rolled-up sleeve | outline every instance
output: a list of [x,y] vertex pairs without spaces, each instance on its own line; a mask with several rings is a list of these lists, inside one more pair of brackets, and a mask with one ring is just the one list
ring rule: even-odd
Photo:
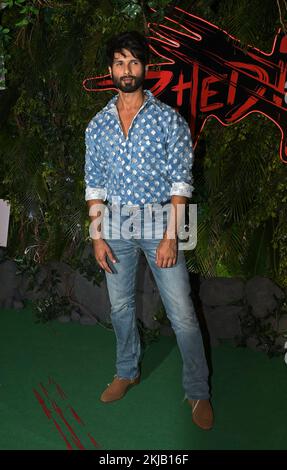
[[193,181],[192,168],[194,156],[190,131],[189,127],[186,121],[178,112],[174,112],[171,120],[167,142],[168,164],[168,173],[171,184],[170,196],[175,195],[185,196],[189,198],[192,196],[192,192],[194,188],[192,185]]
[[106,200],[107,195],[106,184],[106,167],[101,157],[101,153],[98,148],[96,143],[97,133],[96,134],[97,127],[95,122],[91,121],[86,129],[85,134],[85,143],[86,147],[85,160],[85,186],[86,184],[85,193],[85,200],[98,199]]

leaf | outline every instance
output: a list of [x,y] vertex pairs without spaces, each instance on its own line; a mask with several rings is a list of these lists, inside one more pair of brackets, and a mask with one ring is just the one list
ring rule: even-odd
[[15,24],[16,27],[24,27],[28,25],[29,23],[29,21],[25,18]]

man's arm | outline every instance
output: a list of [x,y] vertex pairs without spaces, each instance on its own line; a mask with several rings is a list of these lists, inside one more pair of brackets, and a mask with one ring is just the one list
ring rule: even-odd
[[159,267],[166,268],[170,267],[176,264],[178,249],[178,231],[183,219],[185,215],[185,208],[188,198],[184,196],[173,195],[171,198],[171,203],[172,207],[170,213],[168,221],[167,228],[164,233],[163,238],[159,244],[156,253],[156,263]]
[[89,232],[92,239],[93,250],[96,260],[101,268],[110,273],[112,272],[107,262],[107,256],[114,264],[116,261],[110,248],[103,238],[103,220],[105,205],[102,199],[95,199],[93,200],[88,200],[87,202],[89,210],[89,214],[91,223]]
[[187,198],[191,198],[194,187],[192,185],[193,182],[192,169],[194,157],[192,141],[190,130],[187,121],[177,112],[172,113],[167,140],[167,151],[168,173],[171,186],[170,196],[183,196]]
[[162,240],[158,246],[156,262],[160,267],[170,267],[176,263],[177,253],[178,232],[184,220],[185,214],[185,208],[187,203],[191,197],[193,188],[192,183],[192,177],[193,151],[190,131],[187,123],[179,113],[174,112],[171,119],[167,141],[167,150],[168,172],[171,185],[171,192],[170,190],[172,208],[171,209],[167,227]]
[[85,200],[100,200],[105,201],[107,196],[106,183],[107,178],[106,171],[106,164],[97,143],[100,130],[97,125],[97,121],[93,119],[90,122],[85,132],[85,143],[86,147],[85,158],[85,165],[84,169],[85,175],[85,183],[86,187],[85,194]]
[[112,272],[107,262],[107,256],[114,262],[117,260],[115,260],[110,248],[103,238],[102,224],[105,206],[104,201],[106,198],[106,190],[105,186],[106,180],[106,168],[96,144],[97,130],[97,126],[96,122],[92,120],[87,127],[85,134],[86,151],[85,160],[85,181],[86,185],[85,198],[87,202],[91,222],[89,231],[92,239],[93,249],[96,260],[101,268],[110,273]]
[[185,208],[189,198],[185,197],[186,196],[173,195],[171,198],[172,211],[171,209],[167,227],[164,234],[163,239],[178,240],[178,234],[180,226],[181,226],[185,216]]
[[93,242],[96,241],[103,239],[103,235],[102,224],[104,213],[105,205],[103,200],[101,199],[90,199],[92,200],[87,200],[87,205],[88,205],[90,221],[91,221],[89,232]]

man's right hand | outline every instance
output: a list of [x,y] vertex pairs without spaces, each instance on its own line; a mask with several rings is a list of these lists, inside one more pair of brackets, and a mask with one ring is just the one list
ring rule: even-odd
[[116,263],[116,260],[110,248],[106,242],[102,239],[94,239],[93,242],[93,249],[96,260],[100,267],[109,273],[113,273],[109,266],[107,262],[107,257],[114,263]]

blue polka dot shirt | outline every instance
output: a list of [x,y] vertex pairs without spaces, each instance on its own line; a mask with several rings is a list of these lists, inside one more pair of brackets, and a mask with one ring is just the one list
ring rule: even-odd
[[86,150],[85,163],[85,200],[100,199],[112,202],[112,198],[116,197],[121,204],[136,205],[141,205],[149,203],[163,203],[169,201],[172,195],[179,195],[191,198],[193,188],[191,171],[193,160],[192,142],[189,127],[184,118],[170,106],[155,98],[149,90],[144,90],[145,100],[132,122],[126,138],[122,129],[116,105],[117,95],[113,97],[103,109],[95,115],[89,123],[85,135]]

